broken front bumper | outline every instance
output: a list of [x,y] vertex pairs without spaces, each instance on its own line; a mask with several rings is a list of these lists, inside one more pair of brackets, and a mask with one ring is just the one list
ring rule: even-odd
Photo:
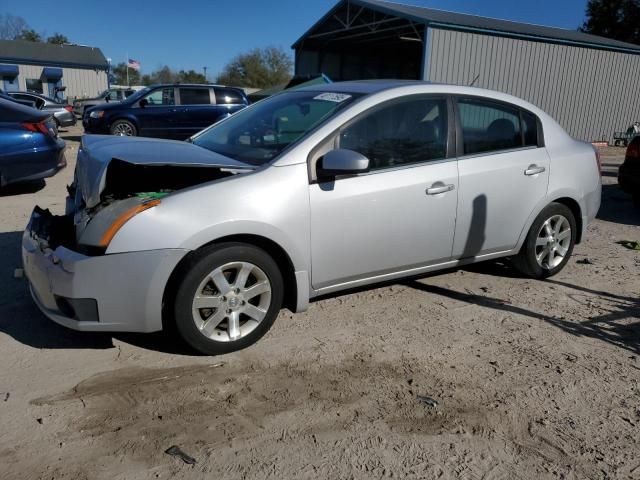
[[80,331],[107,331],[150,332],[162,330],[162,303],[165,287],[172,271],[188,251],[180,249],[169,249],[133,252],[96,256],[86,256],[61,245],[51,248],[59,241],[52,241],[51,235],[60,235],[43,226],[42,217],[60,218],[36,208],[23,235],[22,254],[25,274],[29,282],[33,299],[43,313],[52,320],[64,326]]

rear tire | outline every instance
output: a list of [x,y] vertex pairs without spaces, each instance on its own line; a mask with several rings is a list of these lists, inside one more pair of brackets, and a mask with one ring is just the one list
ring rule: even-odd
[[137,129],[133,123],[129,121],[125,120],[117,120],[111,125],[110,132],[112,135],[121,136],[137,136]]
[[182,267],[173,305],[175,325],[180,336],[195,350],[208,355],[215,355],[233,352],[250,346],[262,337],[272,326],[282,306],[284,287],[281,273],[276,263],[264,250],[248,244],[231,242],[202,248]]
[[540,213],[531,226],[524,243],[518,255],[512,259],[513,265],[523,274],[531,278],[543,279],[554,275],[561,271],[569,260],[575,244],[576,234],[576,222],[573,213],[567,206],[557,203],[551,203]]

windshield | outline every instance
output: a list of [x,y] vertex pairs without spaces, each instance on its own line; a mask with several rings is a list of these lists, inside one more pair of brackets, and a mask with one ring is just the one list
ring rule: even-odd
[[261,101],[235,114],[226,120],[207,129],[192,138],[194,144],[231,158],[255,165],[260,165],[269,162],[290,145],[294,143],[337,112],[353,102],[360,95],[331,92],[327,93],[302,91],[283,93]]

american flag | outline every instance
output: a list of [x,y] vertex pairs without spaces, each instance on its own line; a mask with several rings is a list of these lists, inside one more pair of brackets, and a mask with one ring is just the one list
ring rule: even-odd
[[130,68],[131,68],[137,71],[141,69],[140,68],[141,66],[139,61],[133,59],[129,59],[128,62],[127,67]]

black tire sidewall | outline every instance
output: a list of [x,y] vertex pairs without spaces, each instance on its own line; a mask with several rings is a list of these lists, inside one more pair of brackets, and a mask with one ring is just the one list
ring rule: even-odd
[[[205,248],[195,253],[188,263],[183,267],[176,291],[173,305],[175,326],[179,334],[189,345],[203,354],[212,355],[228,353],[248,347],[261,338],[270,328],[274,322],[282,306],[284,288],[282,275],[276,263],[268,253],[258,247],[241,243],[225,243]],[[233,342],[218,342],[207,338],[197,329],[192,316],[192,303],[195,292],[205,276],[216,268],[224,264],[238,261],[244,261],[252,263],[264,271],[271,284],[271,304],[262,322],[247,336]]]
[[[575,245],[577,231],[576,220],[571,210],[565,205],[558,203],[551,203],[537,216],[530,229],[524,244],[520,253],[521,261],[524,265],[527,274],[535,278],[546,278],[554,275],[563,269],[571,256]],[[562,215],[569,221],[571,229],[571,240],[568,251],[563,260],[559,265],[552,269],[545,269],[538,265],[535,254],[537,237],[543,223],[555,215]]]
[[131,136],[137,136],[137,129],[135,125],[131,122],[127,120],[116,120],[111,126],[109,130],[110,130],[111,135],[115,135],[114,130],[115,126],[122,123],[128,124],[132,129],[133,131],[133,135]]

